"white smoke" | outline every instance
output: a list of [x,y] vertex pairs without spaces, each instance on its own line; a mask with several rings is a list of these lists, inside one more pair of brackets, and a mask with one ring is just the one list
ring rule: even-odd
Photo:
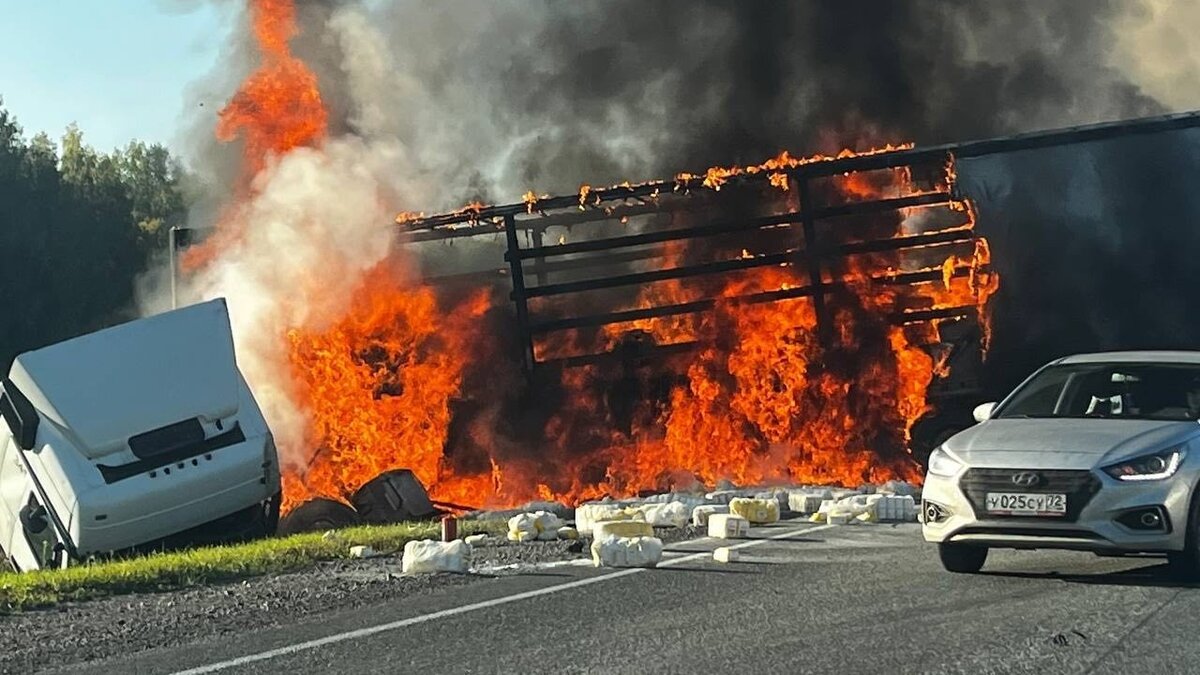
[[1200,3],[1175,0],[1146,0],[1128,8],[1118,27],[1113,61],[1147,93],[1174,110],[1200,109],[1200,41],[1196,29],[1200,24]]
[[[352,108],[358,133],[330,139],[318,148],[299,148],[272,162],[254,181],[251,198],[223,216],[243,233],[219,254],[218,259],[187,279],[182,294],[182,301],[226,297],[230,309],[239,363],[283,448],[304,448],[305,417],[297,402],[289,374],[287,331],[298,328],[320,329],[340,317],[367,270],[390,254],[395,228],[388,225],[402,199],[401,180],[406,162],[402,146],[385,126],[386,112],[372,106],[369,99],[354,97],[365,104]],[[357,9],[339,12],[330,23],[331,35],[343,40],[344,70],[354,92],[386,80],[386,45]]]

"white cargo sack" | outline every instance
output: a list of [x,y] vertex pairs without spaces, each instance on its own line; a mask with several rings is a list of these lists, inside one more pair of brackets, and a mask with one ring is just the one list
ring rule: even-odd
[[535,517],[535,526],[537,530],[537,539],[544,541],[558,540],[558,531],[564,524],[562,520],[556,515],[548,511],[538,511],[533,514]]
[[710,516],[708,523],[708,536],[715,538],[745,538],[749,536],[749,521],[742,517],[731,513],[723,514],[718,513]]
[[661,561],[663,552],[663,542],[655,537],[626,537],[608,536],[594,541],[591,547],[593,562],[596,567],[654,567]]
[[596,522],[616,520],[629,520],[644,518],[639,512],[628,512],[620,505],[612,503],[594,502],[579,505],[575,511],[575,527],[582,535],[594,535],[593,530]]
[[729,513],[729,509],[728,505],[719,504],[715,505],[705,505],[697,506],[692,512],[692,522],[694,526],[702,528],[707,528],[711,516],[715,514],[725,514]]
[[471,547],[461,540],[446,542],[431,540],[419,540],[405,543],[402,560],[402,573],[406,575],[443,572],[465,573],[468,568],[468,561]]
[[806,515],[814,513],[818,511],[824,499],[824,495],[817,493],[810,493],[799,491],[794,491],[789,493],[788,499],[789,503],[789,510],[801,514]]
[[538,537],[539,532],[537,518],[534,514],[527,513],[523,513],[512,517],[508,522],[508,539],[511,541],[521,542],[532,541]]
[[856,519],[863,521],[870,521],[875,519],[875,505],[886,497],[880,494],[857,494],[836,500],[827,500],[823,501],[818,512],[810,519],[814,522],[827,522],[831,524],[846,524]]
[[598,540],[613,536],[622,537],[646,537],[653,536],[653,528],[648,522],[637,520],[614,520],[612,521],[602,521],[595,524],[593,531],[594,538]]
[[667,503],[654,503],[642,505],[636,508],[643,516],[644,520],[653,527],[682,527],[687,524],[689,516],[689,509],[683,502],[675,501]]

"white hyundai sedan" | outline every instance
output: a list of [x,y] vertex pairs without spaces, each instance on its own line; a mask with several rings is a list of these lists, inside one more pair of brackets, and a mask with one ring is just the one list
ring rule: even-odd
[[1086,550],[1104,554],[1152,553],[1166,555],[1171,571],[1187,578],[1200,578],[1200,501],[1194,498],[1200,468],[1200,352],[1137,351],[1076,355],[1045,365],[998,404],[981,404],[974,414],[978,424],[950,438],[932,453],[921,500],[924,540],[937,543],[943,567],[952,572],[978,572],[984,564],[990,548]]

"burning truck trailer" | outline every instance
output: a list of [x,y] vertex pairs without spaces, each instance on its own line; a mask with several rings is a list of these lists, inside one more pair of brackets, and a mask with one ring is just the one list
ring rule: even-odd
[[[526,194],[522,202],[498,206],[476,204],[435,216],[400,214],[399,245],[414,250],[425,265],[423,282],[449,317],[472,290],[507,298],[494,308],[509,322],[488,339],[504,347],[473,367],[480,372],[497,369],[504,352],[525,377],[497,406],[488,387],[461,386],[450,406],[450,424],[434,471],[398,451],[383,468],[402,472],[404,484],[379,490],[380,478],[364,475],[335,492],[308,487],[302,467],[296,479],[305,489],[283,523],[289,531],[358,522],[369,509],[375,518],[429,517],[457,506],[429,499],[474,494],[483,502],[502,482],[525,478],[538,486],[521,497],[578,503],[606,495],[616,497],[714,485],[725,478],[741,485],[798,483],[853,486],[896,478],[919,482],[925,457],[943,438],[974,423],[971,411],[984,397],[979,377],[989,346],[988,302],[999,287],[987,240],[977,232],[970,196],[959,192],[955,160],[1200,126],[1200,114],[1188,113],[925,148],[907,146],[831,157],[792,158],[785,153],[758,166],[721,168],[659,181],[580,190],[560,197]],[[542,471],[480,446],[474,417],[504,428],[525,454],[547,459]],[[317,448],[308,466],[327,477],[345,452],[372,452],[347,438],[333,454]],[[445,264],[447,245],[471,242],[471,260],[496,260],[486,270]],[[379,344],[355,351],[353,358],[377,372],[407,361],[378,355]],[[518,504],[518,492],[508,492],[494,506]],[[363,508],[360,492],[371,492],[379,507]],[[385,382],[373,396],[396,395]],[[521,477],[504,465],[531,468]]]
[[[452,213],[428,217],[400,216],[404,242],[413,246],[465,237],[504,236],[504,268],[428,277],[429,284],[495,283],[509,288],[522,363],[531,391],[552,391],[580,371],[603,382],[606,409],[628,433],[640,405],[663,406],[672,393],[693,383],[697,364],[712,352],[737,353],[738,322],[758,323],[763,330],[792,332],[774,364],[768,354],[756,374],[771,392],[759,400],[765,406],[806,386],[780,370],[800,366],[802,379],[830,384],[839,413],[871,406],[870,397],[893,396],[884,414],[862,413],[867,444],[882,461],[898,467],[896,477],[915,479],[919,463],[941,437],[965,427],[981,391],[978,376],[986,346],[986,304],[997,285],[986,240],[975,232],[970,202],[957,193],[950,149],[890,148],[861,154],[799,159],[784,154],[755,167],[722,169],[634,185],[628,184],[555,197],[527,194],[522,203],[491,207],[471,206]],[[810,389],[793,402],[818,410],[826,404]],[[762,440],[767,452],[796,438],[786,432]],[[645,494],[671,488],[664,483],[639,490]],[[763,315],[775,315],[783,321],[760,321]]]
[[[1062,129],[924,148],[904,147],[829,157],[793,158],[785,154],[757,166],[714,170],[665,180],[595,189],[584,185],[578,193],[551,197],[527,193],[523,202],[500,206],[473,205],[435,216],[401,214],[402,241],[417,246],[469,237],[503,237],[504,268],[428,277],[428,284],[494,283],[509,290],[522,361],[532,389],[554,388],[574,369],[597,369],[610,379],[611,409],[632,406],[630,398],[655,396],[686,379],[698,356],[731,337],[720,326],[741,308],[773,308],[798,320],[791,326],[812,341],[804,364],[811,379],[823,371],[861,374],[851,362],[870,355],[861,339],[872,338],[895,360],[902,380],[894,389],[900,414],[888,421],[902,425],[872,433],[880,458],[910,458],[923,469],[930,452],[948,437],[974,424],[973,410],[985,398],[981,378],[990,338],[988,302],[999,286],[987,240],[976,231],[970,196],[958,190],[955,160],[1200,127],[1200,113],[1194,112]],[[779,372],[763,372],[775,392],[789,386]]]

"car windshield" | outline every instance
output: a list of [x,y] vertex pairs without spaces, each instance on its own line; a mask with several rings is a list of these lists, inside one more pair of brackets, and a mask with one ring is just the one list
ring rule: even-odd
[[1052,366],[1042,371],[1015,392],[1011,400],[997,413],[996,418],[1104,418],[1156,420],[1197,420],[1200,415],[1200,366],[1184,364],[1090,363]]

